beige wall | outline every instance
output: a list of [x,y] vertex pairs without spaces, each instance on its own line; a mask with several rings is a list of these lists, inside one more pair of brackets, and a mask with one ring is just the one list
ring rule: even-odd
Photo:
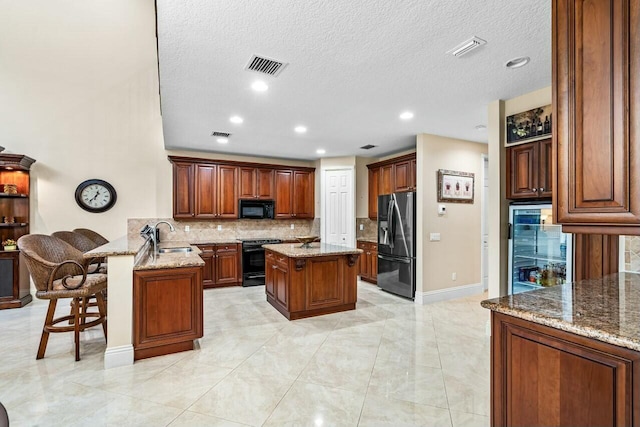
[[[487,144],[478,143],[425,134],[417,135],[417,175],[418,179],[417,208],[417,294],[431,292],[448,288],[479,284],[481,279],[481,234],[482,154],[487,154]],[[438,168],[475,173],[474,204],[445,203],[447,211],[443,217],[437,214],[437,174]],[[429,241],[429,233],[441,233],[441,241],[436,242]],[[452,281],[452,273],[457,273],[457,279]]]
[[506,181],[505,166],[505,122],[507,116],[537,107],[552,104],[552,88],[549,86],[509,100],[497,100],[488,105],[488,133],[489,155],[489,209],[488,218],[489,240],[489,297],[495,297],[508,294],[507,272],[508,254],[507,248],[508,244],[507,228],[508,218],[508,202],[505,197],[505,185]]

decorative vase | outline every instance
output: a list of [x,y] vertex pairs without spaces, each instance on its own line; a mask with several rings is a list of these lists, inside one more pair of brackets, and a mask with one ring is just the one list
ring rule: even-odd
[[6,251],[12,251],[17,250],[17,246],[15,245],[10,245],[6,246],[3,246],[3,249]]

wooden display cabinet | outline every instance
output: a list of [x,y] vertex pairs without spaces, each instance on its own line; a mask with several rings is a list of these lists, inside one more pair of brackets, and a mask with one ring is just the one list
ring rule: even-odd
[[[30,203],[30,168],[35,160],[23,155],[0,153],[0,241],[10,239],[17,241],[20,237],[29,233]],[[25,263],[18,251],[2,251],[0,253],[0,309],[19,308],[31,302],[29,273]],[[16,186],[17,193],[5,192],[4,184],[12,184]]]

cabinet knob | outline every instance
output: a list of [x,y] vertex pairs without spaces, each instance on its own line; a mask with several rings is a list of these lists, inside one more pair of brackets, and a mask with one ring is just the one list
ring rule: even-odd
[[273,264],[272,269],[276,269],[276,266],[274,265]]
[[544,192],[544,188],[542,186],[539,190],[540,192]]
[[536,188],[532,188],[531,191],[535,193],[537,192],[537,189]]

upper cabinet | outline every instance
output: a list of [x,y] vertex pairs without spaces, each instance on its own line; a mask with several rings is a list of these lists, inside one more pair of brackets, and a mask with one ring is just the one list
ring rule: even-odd
[[379,195],[390,194],[396,192],[416,191],[416,153],[406,155],[367,165],[369,170],[368,193],[368,208],[369,218],[374,220],[377,219],[377,199]]
[[240,167],[240,186],[239,199],[274,199],[274,170],[268,168]]
[[552,142],[550,138],[545,140],[528,143],[507,148],[507,173],[506,194],[508,199],[551,199],[552,195]]
[[275,199],[276,218],[314,218],[314,168],[283,167],[276,165],[213,160],[168,156],[173,165],[173,210],[175,219],[238,219],[238,199]]
[[314,218],[315,209],[314,202],[315,185],[314,184],[314,173],[312,169],[279,169],[275,171],[275,218],[292,218],[305,219]]
[[640,2],[633,0],[555,0],[553,4],[553,94],[555,124],[553,129],[556,167],[556,194],[554,200],[557,222],[563,224],[564,231],[588,233],[640,234]]

